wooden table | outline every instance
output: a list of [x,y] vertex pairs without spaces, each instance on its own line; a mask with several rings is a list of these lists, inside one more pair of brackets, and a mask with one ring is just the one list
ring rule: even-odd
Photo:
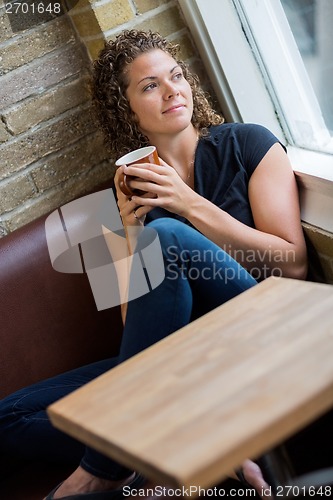
[[49,407],[48,411],[53,424],[60,429],[124,464],[142,473],[159,485],[208,487],[216,484],[231,472],[247,457],[254,457],[269,449],[307,424],[333,405],[333,286],[281,278],[270,278],[204,316]]

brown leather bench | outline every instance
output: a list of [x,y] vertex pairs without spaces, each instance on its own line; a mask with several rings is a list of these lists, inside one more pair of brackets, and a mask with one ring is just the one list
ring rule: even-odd
[[[81,365],[112,356],[118,352],[122,329],[119,306],[98,312],[86,274],[66,274],[55,271],[51,265],[45,234],[45,216],[0,239],[0,369],[0,398],[22,387]],[[23,468],[15,464],[15,468],[9,466],[6,457],[1,457],[0,498],[7,500],[38,500],[63,478],[64,473],[44,464],[25,464]]]

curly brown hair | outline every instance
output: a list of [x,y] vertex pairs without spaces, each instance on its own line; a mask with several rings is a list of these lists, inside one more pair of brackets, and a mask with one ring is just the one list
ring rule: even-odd
[[214,111],[200,86],[198,77],[192,73],[184,62],[177,59],[178,46],[169,42],[158,33],[133,30],[126,30],[117,36],[115,40],[106,42],[93,66],[92,91],[93,99],[96,105],[98,117],[105,135],[106,142],[112,155],[121,156],[132,150],[149,144],[147,137],[140,130],[136,118],[130,107],[126,94],[128,85],[127,70],[128,66],[141,54],[155,49],[159,49],[171,55],[182,69],[185,78],[191,86],[194,107],[192,119],[192,123],[202,134],[208,126],[223,123],[224,119]]

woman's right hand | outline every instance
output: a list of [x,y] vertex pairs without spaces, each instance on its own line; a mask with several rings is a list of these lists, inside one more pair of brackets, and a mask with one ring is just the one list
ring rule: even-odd
[[243,462],[242,467],[243,474],[246,480],[256,491],[259,496],[264,499],[267,500],[274,498],[271,492],[271,488],[265,480],[262,472],[260,468],[256,463],[248,459]]
[[[143,224],[147,213],[151,211],[153,207],[145,206],[141,206],[136,203],[132,201],[131,196],[126,195],[121,191],[119,183],[120,174],[123,172],[123,167],[119,166],[115,174],[114,181],[116,189],[117,197],[117,202],[119,209],[121,218],[124,226],[139,226]],[[151,197],[151,194],[147,193],[142,196],[145,197]]]

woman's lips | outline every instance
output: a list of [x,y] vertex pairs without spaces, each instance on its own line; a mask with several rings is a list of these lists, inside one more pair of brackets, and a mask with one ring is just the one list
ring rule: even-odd
[[181,109],[185,107],[183,104],[177,104],[179,105],[175,105],[169,108],[162,113],[163,114],[176,111],[179,109]]

